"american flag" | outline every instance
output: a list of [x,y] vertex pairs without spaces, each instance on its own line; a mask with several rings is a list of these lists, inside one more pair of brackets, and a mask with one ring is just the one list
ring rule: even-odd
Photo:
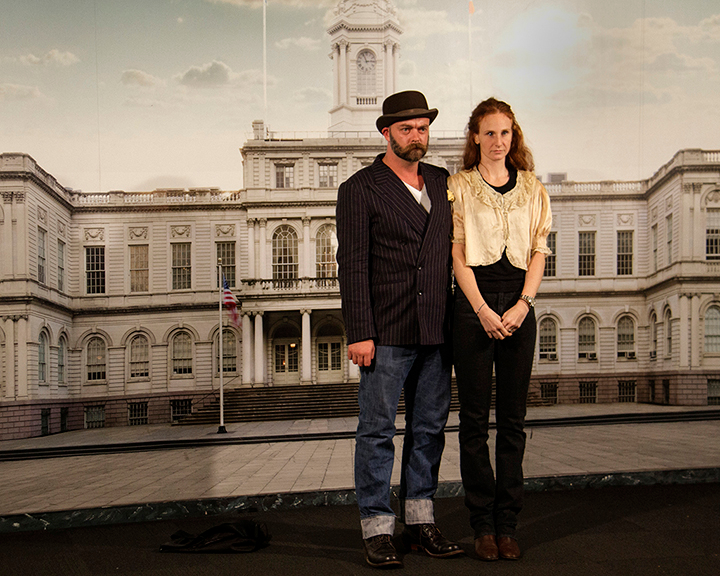
[[227,309],[232,323],[235,327],[239,328],[241,324],[241,321],[238,313],[236,299],[229,287],[227,281],[223,275],[223,304]]

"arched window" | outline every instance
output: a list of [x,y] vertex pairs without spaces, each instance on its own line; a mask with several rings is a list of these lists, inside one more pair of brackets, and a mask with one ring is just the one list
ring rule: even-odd
[[193,371],[192,339],[189,333],[185,331],[180,331],[173,336],[172,343],[172,373],[175,375],[190,375]]
[[86,364],[87,382],[106,380],[106,346],[104,340],[99,337],[93,337],[88,341],[87,348]]
[[130,342],[130,357],[129,362],[130,378],[145,378],[149,377],[149,343],[147,337],[143,335],[136,335]]
[[282,225],[274,232],[272,240],[273,263],[272,266],[274,280],[294,280],[298,278],[298,237],[294,228],[288,225]]
[[635,332],[633,319],[629,316],[623,316],[618,320],[617,333],[617,354],[618,358],[635,358]]
[[66,365],[67,345],[65,337],[61,336],[58,342],[58,354],[57,358],[58,378],[58,384],[63,385],[66,383]]
[[48,339],[46,334],[43,330],[39,335],[38,358],[38,381],[42,384],[46,384],[48,379],[47,376],[47,367],[48,345]]
[[716,353],[720,352],[720,307],[716,306],[710,306],[705,313],[704,326],[704,351],[710,353]]
[[582,359],[593,360],[597,360],[596,347],[596,334],[595,323],[593,319],[586,316],[581,319],[578,326],[578,358]]
[[337,246],[336,230],[334,225],[329,224],[321,227],[317,233],[316,242],[316,277],[321,279],[326,278],[337,278],[337,266],[335,258],[335,254]]
[[[231,329],[223,329],[223,373],[225,374],[237,372],[237,345],[235,335]],[[215,347],[215,373],[217,374],[219,370],[219,350],[218,337],[216,334],[214,343]]]
[[655,313],[653,312],[650,317],[651,344],[650,354],[650,358],[653,359],[657,357],[658,341],[658,328],[657,317]]
[[555,321],[550,318],[545,318],[540,322],[539,331],[539,358],[544,360],[555,361],[557,360],[557,326]]
[[665,350],[665,356],[672,356],[672,329],[671,322],[672,318],[671,311],[668,309],[665,314],[665,319],[664,326],[666,347]]

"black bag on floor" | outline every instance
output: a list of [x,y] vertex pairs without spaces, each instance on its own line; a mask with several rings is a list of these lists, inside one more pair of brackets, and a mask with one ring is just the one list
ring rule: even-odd
[[160,546],[160,552],[205,553],[239,553],[252,552],[268,545],[271,537],[268,532],[266,526],[253,520],[246,519],[237,522],[220,524],[195,535],[180,530],[171,536],[171,541]]

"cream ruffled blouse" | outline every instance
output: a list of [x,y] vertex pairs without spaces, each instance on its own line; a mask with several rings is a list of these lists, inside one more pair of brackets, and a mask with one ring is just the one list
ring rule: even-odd
[[526,271],[532,256],[535,252],[551,254],[545,241],[552,226],[552,217],[548,193],[532,172],[518,171],[516,186],[504,194],[500,194],[484,181],[477,169],[460,171],[448,179],[449,197],[454,196],[453,209],[453,220],[454,224],[453,243],[465,244],[465,257],[467,266],[488,266],[500,260],[504,249],[511,264]]

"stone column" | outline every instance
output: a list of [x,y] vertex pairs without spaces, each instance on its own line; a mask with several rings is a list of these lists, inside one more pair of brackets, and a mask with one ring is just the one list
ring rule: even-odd
[[[13,223],[15,245],[17,249],[14,269],[15,275],[24,278],[29,277],[29,267],[27,246],[28,240],[28,235],[25,196],[23,192],[15,192],[14,195],[16,201],[13,208]],[[24,364],[19,366],[19,370],[24,370]]]
[[15,322],[12,316],[4,316],[5,348],[5,365],[6,369],[5,380],[5,400],[14,400],[16,396],[15,393],[16,382],[15,375]]
[[254,381],[256,385],[264,385],[264,379],[265,351],[264,345],[263,322],[263,312],[258,311],[255,316],[255,325],[254,358],[255,362]]
[[256,270],[259,279],[267,279],[268,277],[266,274],[267,267],[266,258],[266,245],[267,221],[264,217],[257,220],[260,226],[259,235],[259,248],[258,261],[256,266]]
[[2,226],[2,245],[4,248],[2,257],[0,257],[0,262],[2,262],[2,270],[0,270],[0,277],[9,278],[13,278],[14,274],[14,269],[13,265],[14,255],[12,236],[14,215],[12,199],[12,192],[3,193],[4,211],[4,220]]
[[301,310],[302,320],[302,361],[301,384],[312,384],[312,352],[311,329],[311,324],[310,320],[311,310]]
[[690,331],[690,342],[691,358],[690,360],[692,368],[700,367],[701,363],[701,357],[704,345],[704,343],[700,337],[700,294],[692,294],[690,305],[691,310]]
[[315,276],[312,269],[310,245],[311,245],[310,236],[310,227],[311,217],[302,217],[303,229],[303,269],[301,272],[300,277],[304,277],[311,278]]
[[347,53],[349,46],[347,41],[343,40],[338,43],[339,51],[339,98],[339,105],[348,104],[348,76]]
[[337,43],[332,45],[332,51],[329,56],[333,62],[333,77],[334,81],[333,86],[333,106],[337,106],[339,102],[339,47]]
[[689,335],[688,331],[690,327],[689,308],[689,301],[690,295],[686,294],[681,294],[679,304],[680,313],[679,324],[679,365],[681,368],[685,368],[689,367],[689,351],[688,347],[689,343]]
[[395,92],[398,81],[398,71],[399,65],[398,61],[399,57],[399,44],[395,43],[393,46],[393,63],[394,61],[393,67],[392,84],[391,91],[388,93],[390,94]]
[[256,245],[255,244],[255,224],[256,220],[252,218],[247,218],[247,234],[248,256],[248,279],[254,279],[258,278],[256,269],[255,256]]
[[253,336],[252,317],[250,313],[243,313],[242,330],[242,385],[253,385],[253,370],[254,366],[253,349]]
[[23,399],[28,397],[28,354],[27,350],[28,330],[28,319],[27,315],[17,316],[17,399]]

